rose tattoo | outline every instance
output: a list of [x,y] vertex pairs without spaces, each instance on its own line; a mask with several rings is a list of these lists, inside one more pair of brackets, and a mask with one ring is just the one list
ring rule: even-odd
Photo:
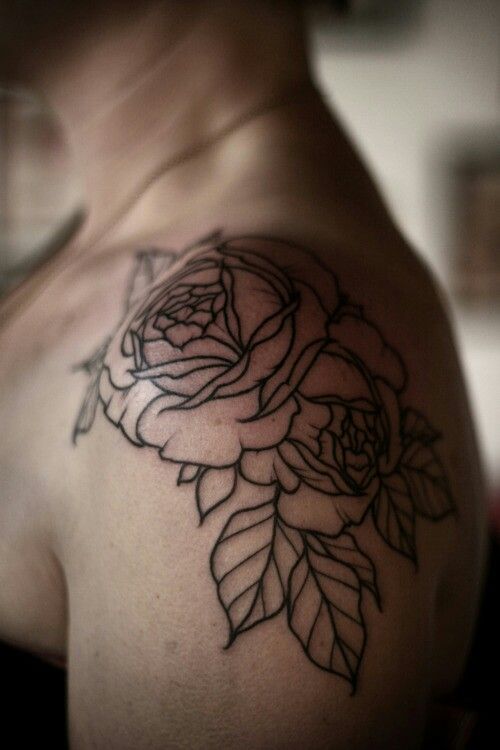
[[354,691],[367,635],[361,606],[366,591],[381,605],[373,562],[359,547],[353,532],[370,515],[383,541],[416,564],[415,521],[417,516],[436,521],[455,511],[446,476],[433,444],[441,437],[422,414],[401,404],[407,378],[404,362],[373,323],[340,292],[336,276],[307,250],[282,241],[250,237],[225,239],[218,233],[178,255],[156,249],[138,253],[129,289],[125,314],[114,333],[83,366],[91,378],[74,430],[74,439],[91,428],[99,402],[106,416],[134,444],[154,448],[161,459],[179,464],[178,484],[192,484],[201,521],[232,497],[240,483],[270,488],[267,502],[243,505],[228,518],[211,553],[210,569],[229,623],[229,645],[240,634],[286,609],[289,626],[313,663],[350,681]]

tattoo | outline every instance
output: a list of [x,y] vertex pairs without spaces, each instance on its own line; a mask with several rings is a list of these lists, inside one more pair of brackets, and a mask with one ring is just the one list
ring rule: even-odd
[[371,519],[382,540],[393,550],[417,564],[416,517],[437,521],[455,511],[444,468],[434,446],[440,436],[423,414],[401,403],[408,376],[402,359],[360,308],[340,292],[336,276],[310,252],[280,240],[249,237],[226,239],[218,232],[179,255],[157,250],[138,252],[128,292],[125,314],[114,333],[83,366],[91,378],[74,430],[73,439],[91,428],[100,401],[106,416],[134,445],[154,447],[161,459],[178,464],[178,485],[192,485],[201,522],[235,496],[238,487],[260,486],[267,501],[245,501],[226,521],[211,553],[210,568],[229,626],[229,646],[237,636],[286,610],[289,627],[314,665],[349,680],[354,691],[366,641],[366,628],[362,605],[367,594],[381,607],[374,563],[358,545],[355,528]]

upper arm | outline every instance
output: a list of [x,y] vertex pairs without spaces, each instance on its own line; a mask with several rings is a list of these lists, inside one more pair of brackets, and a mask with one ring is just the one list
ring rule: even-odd
[[[200,714],[188,714],[201,731],[264,746],[326,746],[336,736],[339,746],[388,746],[389,739],[407,743],[422,730],[432,679],[429,673],[434,647],[431,616],[456,505],[443,455],[441,426],[425,410],[425,396],[412,403],[411,374],[404,355],[363,309],[364,300],[344,289],[330,267],[304,249],[283,241],[246,238],[210,241],[168,267],[172,259],[157,252],[138,256],[122,322],[85,366],[91,380],[75,427],[75,440],[90,429],[97,412],[122,432],[114,438],[102,421],[94,453],[105,451],[108,472],[121,471],[122,477],[103,476],[101,487],[109,509],[99,508],[100,528],[91,527],[97,538],[115,536],[109,550],[98,543],[97,563],[108,572],[112,629],[122,627],[123,635],[115,641],[97,627],[96,638],[107,646],[106,666],[121,673],[120,650],[140,636],[157,691],[168,688],[182,696],[193,691]],[[166,652],[157,645],[167,631],[176,649]],[[182,725],[186,742],[196,745],[197,730]],[[222,710],[226,718],[217,722],[210,712]],[[127,521],[116,519],[124,502]],[[126,596],[138,599],[127,610]],[[172,687],[172,674],[184,678]],[[130,670],[142,672],[135,660]]]

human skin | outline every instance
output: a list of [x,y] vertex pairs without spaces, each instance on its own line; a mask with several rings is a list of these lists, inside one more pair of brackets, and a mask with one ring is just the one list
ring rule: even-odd
[[[24,57],[17,73],[43,87],[67,126],[87,194],[88,216],[71,242],[4,302],[2,309],[2,469],[0,633],[32,650],[62,654],[68,660],[70,725],[74,747],[416,747],[427,720],[428,704],[452,691],[464,662],[476,610],[484,541],[481,480],[466,398],[446,316],[433,280],[394,228],[361,164],[312,85],[299,86],[307,74],[296,16],[284,3],[273,6],[242,3],[192,4],[172,26],[174,3],[145,5],[131,21],[118,12],[66,18],[66,40],[77,27],[88,30],[59,51],[50,34],[31,37],[33,53]],[[304,653],[300,626],[278,615],[236,636],[229,650],[221,650],[228,628],[243,630],[224,610],[223,574],[212,552],[237,511],[269,502],[280,485],[279,517],[300,535],[311,532],[332,550],[347,533],[376,570],[378,589],[366,587],[362,607],[364,641],[360,649],[359,631],[344,631],[357,656],[354,671],[335,659],[326,670],[321,649]],[[283,287],[281,339],[274,346],[250,347],[243,367],[218,350],[217,372],[201,383],[191,375],[162,395],[170,370],[152,380],[125,333],[139,331],[142,344],[162,338],[174,347],[199,320],[158,319],[182,276],[194,290],[188,259],[221,266],[218,244],[251,237],[246,263],[256,254]],[[426,435],[433,433],[449,500],[441,520],[418,517],[414,536],[383,538],[374,510],[381,484],[399,468],[405,449],[395,440],[404,408],[426,415]],[[300,92],[157,179],[130,205],[158,164],[208,137],[219,127],[297,83]],[[381,422],[355,461],[333,411],[354,398],[358,407],[376,403]],[[139,287],[128,317],[123,308],[140,251],[169,256],[173,264]],[[268,304],[275,310],[271,286],[238,295],[237,309],[251,339]],[[324,484],[325,469],[333,476],[325,441],[327,432],[341,441],[349,490],[335,495]],[[91,430],[77,421],[98,351],[107,369],[97,377],[99,400]],[[322,446],[308,474],[293,450],[312,425]],[[301,351],[319,340],[314,362],[290,355],[287,327],[293,321],[302,338]],[[170,364],[163,346],[147,343],[148,366]],[[229,498],[220,493],[238,461],[238,486]],[[284,369],[274,385],[269,375],[280,347]],[[255,379],[244,397],[237,390],[243,370]],[[199,284],[225,284],[205,266]],[[189,466],[215,470],[210,487]],[[340,361],[333,341],[352,351],[352,362]],[[307,373],[299,383],[289,376],[298,361]],[[190,330],[191,341],[207,345],[206,333]],[[258,401],[265,423],[241,421],[255,416]],[[259,402],[251,393],[256,383],[267,389]],[[191,419],[178,407],[193,398]],[[131,319],[151,320],[150,327],[131,327]],[[310,558],[326,552],[313,540]],[[274,416],[264,412],[273,397]],[[168,54],[178,39],[180,52]],[[141,314],[152,306],[156,317]],[[444,502],[435,486],[434,501]]]

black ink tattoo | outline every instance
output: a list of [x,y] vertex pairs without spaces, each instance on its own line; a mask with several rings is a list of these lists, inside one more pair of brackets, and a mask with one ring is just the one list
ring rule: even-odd
[[138,253],[128,292],[125,314],[114,334],[83,367],[91,378],[73,433],[74,439],[91,428],[99,401],[106,415],[134,445],[156,448],[161,459],[179,464],[178,484],[192,485],[201,521],[231,498],[242,483],[270,488],[268,501],[239,508],[226,522],[211,554],[210,569],[229,624],[229,646],[240,634],[286,610],[289,625],[311,662],[350,681],[354,691],[367,637],[362,605],[366,593],[381,607],[374,563],[359,547],[354,532],[370,513],[379,534],[388,546],[417,564],[415,525],[417,516],[436,522],[455,510],[444,469],[434,447],[440,435],[420,412],[400,404],[408,377],[403,361],[361,309],[340,292],[336,276],[308,251],[282,241],[249,237],[226,240],[216,233],[180,255],[154,250]]

